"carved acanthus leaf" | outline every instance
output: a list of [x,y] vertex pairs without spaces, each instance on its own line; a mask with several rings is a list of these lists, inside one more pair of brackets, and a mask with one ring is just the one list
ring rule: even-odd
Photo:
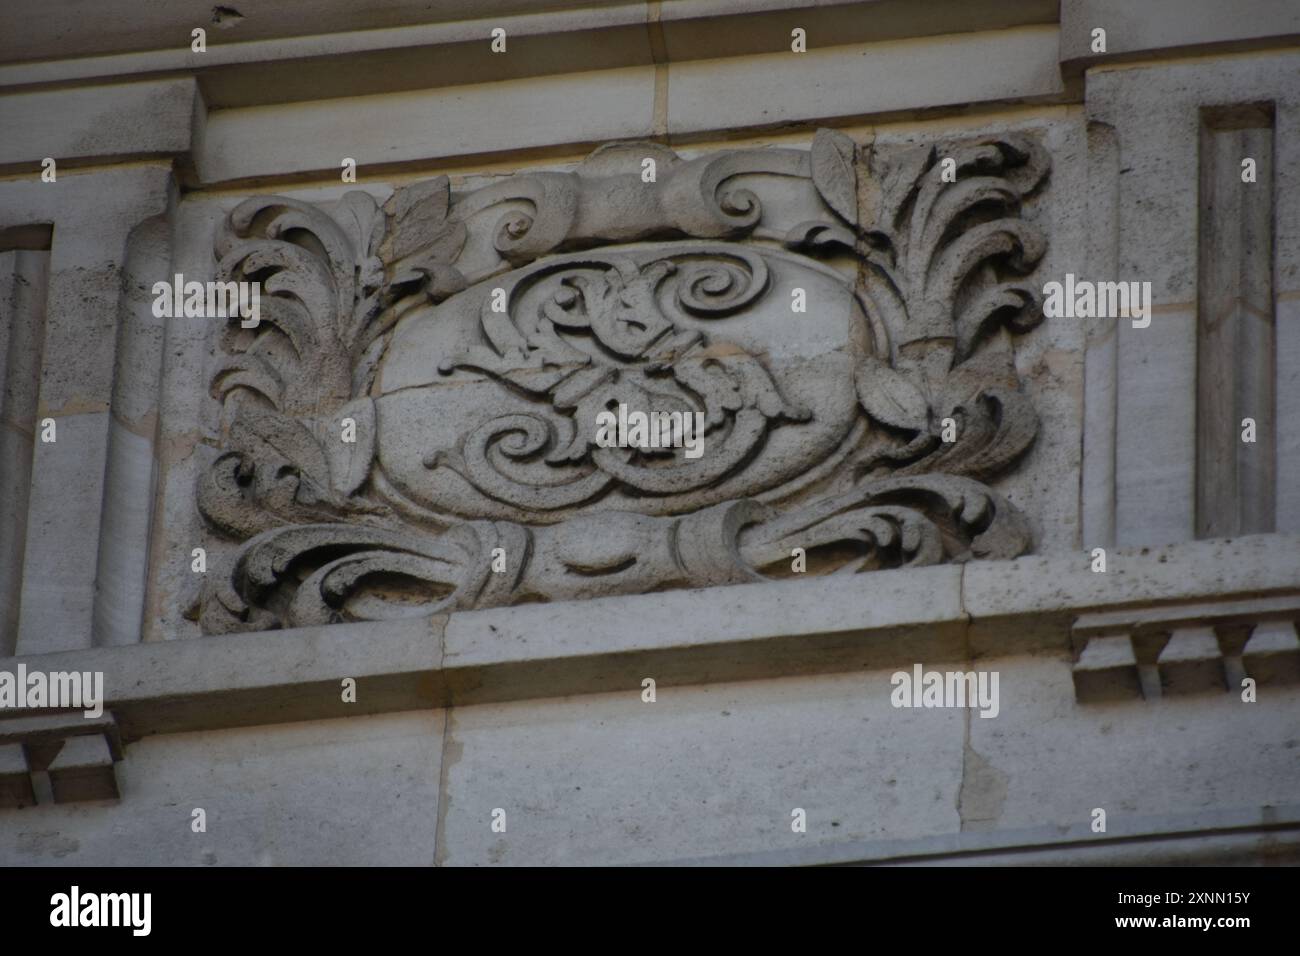
[[[214,526],[239,540],[280,524],[330,520],[354,515],[386,513],[386,508],[354,496],[367,477],[374,454],[374,412],[372,400],[363,398],[342,407],[336,415],[322,419],[298,420],[252,404],[239,405],[227,436],[225,450],[200,479],[197,497],[200,510]],[[342,442],[343,419],[354,421],[356,442]]]
[[846,223],[853,227],[858,222],[857,196],[856,147],[852,139],[842,133],[823,128],[815,134],[810,153],[812,180],[823,200]]
[[864,292],[868,310],[883,319],[893,344],[889,369],[877,357],[867,356],[858,367],[857,384],[862,406],[874,420],[898,432],[895,440],[873,451],[858,464],[863,472],[879,466],[903,467],[906,474],[934,471],[989,477],[1007,466],[1028,448],[1038,428],[1034,409],[1020,394],[1009,332],[1026,333],[1043,319],[1035,290],[1020,279],[1031,271],[1047,248],[1038,228],[1019,217],[1021,200],[1040,185],[1048,167],[1044,151],[1030,140],[1010,139],[959,146],[946,152],[956,179],[948,180],[937,149],[912,150],[894,158],[883,178],[880,220],[866,227],[868,276]]
[[250,391],[281,412],[294,416],[311,415],[343,403],[353,397],[353,366],[363,350],[379,332],[374,321],[385,305],[382,264],[377,255],[384,231],[384,219],[370,195],[355,191],[342,197],[332,216],[312,205],[283,197],[254,197],[231,211],[216,238],[219,278],[261,283],[261,322],[250,330],[232,322],[224,344],[231,359],[219,369],[212,387],[222,401],[236,388]]
[[[1014,338],[1043,320],[1031,275],[1047,245],[1024,205],[1048,175],[1047,153],[1028,136],[867,154],[844,134],[823,129],[807,149],[743,149],[684,159],[657,143],[609,145],[568,171],[530,171],[457,195],[445,176],[398,188],[382,209],[363,191],[349,193],[327,210],[292,199],[259,196],[236,206],[217,236],[218,276],[262,283],[261,326],[228,328],[212,393],[223,403],[223,445],[198,488],[198,507],[216,532],[230,540],[205,580],[199,623],[209,633],[393,618],[467,608],[788,577],[794,548],[806,552],[808,574],[851,572],[1020,555],[1032,545],[1026,518],[988,485],[1030,448],[1038,420],[1016,370]],[[702,413],[708,452],[692,461],[678,448],[606,447],[595,439],[598,416],[621,404],[645,412]],[[861,264],[858,286],[845,280],[847,252]]]
[[746,529],[741,541],[741,552],[748,564],[761,572],[786,576],[790,571],[792,550],[797,547],[805,549],[810,571],[817,572],[820,559],[828,558],[830,570],[858,571],[984,558],[1009,559],[1024,553],[1030,545],[1030,533],[1022,515],[997,494],[974,480],[948,475],[927,475],[904,478],[867,479],[848,492],[821,500]]
[[[261,534],[241,548],[232,573],[205,602],[205,627],[211,632],[330,623],[339,620],[377,620],[527,600],[556,600],[589,597],[632,582],[638,591],[735,583],[790,575],[793,548],[805,549],[809,573],[854,572],[984,558],[1012,558],[1028,549],[1030,537],[1024,518],[997,494],[973,480],[949,475],[865,481],[853,490],[783,514],[752,501],[733,501],[679,519],[610,512],[532,531],[508,522],[467,522],[435,537],[342,524],[290,526]],[[491,571],[493,548],[511,557],[505,574]]]
[[484,603],[500,603],[518,581],[517,575],[494,574],[490,565],[493,548],[514,555],[526,555],[529,535],[525,529],[504,523],[466,522],[438,536],[353,524],[302,524],[273,529],[255,536],[240,549],[229,579],[220,580],[205,596],[200,617],[205,630],[213,633],[326,624],[344,620],[381,620],[424,615]]

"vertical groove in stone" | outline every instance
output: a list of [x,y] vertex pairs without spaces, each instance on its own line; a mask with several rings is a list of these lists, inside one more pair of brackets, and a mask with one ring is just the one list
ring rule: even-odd
[[652,124],[653,136],[658,140],[667,142],[668,123],[668,99],[669,73],[668,56],[661,18],[662,14],[662,5],[660,0],[650,0],[647,4],[647,30],[652,59],[655,66],[654,97]]
[[[18,248],[0,253],[0,657],[13,655],[16,649],[33,450],[39,429],[36,418],[49,263],[49,228],[33,242],[25,241],[24,246],[43,245],[44,249]],[[0,250],[7,247],[0,233]]]
[[133,229],[128,243],[119,313],[104,496],[104,508],[97,561],[93,625],[94,644],[101,646],[136,643],[141,640],[150,547],[150,531],[157,476],[156,449],[164,331],[164,320],[153,315],[153,282],[170,274],[170,234],[166,216],[158,216]]
[[[1081,479],[1081,524],[1084,548],[1111,547],[1116,544],[1116,467],[1118,376],[1118,335],[1114,319],[1094,319],[1088,331],[1085,364],[1085,414]],[[1090,278],[1095,281],[1117,281],[1119,269],[1120,152],[1117,131],[1109,124],[1093,121],[1087,125],[1089,239],[1087,251]]]
[[[1242,227],[1242,297],[1237,334],[1238,364],[1237,398],[1239,411],[1236,436],[1239,513],[1242,533],[1262,533],[1275,531],[1275,504],[1277,423],[1275,417],[1276,362],[1276,314],[1273,281],[1274,216],[1273,169],[1273,113],[1269,109],[1267,126],[1248,128],[1242,131],[1244,153],[1256,159],[1258,166],[1256,188],[1247,190]],[[1240,420],[1249,415],[1257,422],[1257,444],[1240,442]]]
[[40,203],[54,202],[58,212],[50,251],[37,418],[51,417],[57,424],[57,442],[34,442],[17,646],[20,655],[80,650],[93,646],[98,565],[106,507],[105,492],[114,415],[114,385],[125,261],[131,233],[140,223],[167,210],[171,177],[170,163],[145,163],[99,169],[39,191]]
[[[1197,378],[1197,498],[1196,527],[1198,538],[1272,532],[1275,522],[1275,317],[1273,283],[1273,104],[1248,105],[1202,109],[1200,135]],[[1256,182],[1243,182],[1243,159],[1255,160]],[[1244,418],[1255,421],[1255,443],[1242,441]]]

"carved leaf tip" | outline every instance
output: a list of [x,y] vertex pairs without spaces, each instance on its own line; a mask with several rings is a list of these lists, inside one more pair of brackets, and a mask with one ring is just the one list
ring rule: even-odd
[[858,224],[857,193],[856,145],[852,139],[843,133],[829,129],[821,129],[815,134],[811,150],[811,167],[813,184],[827,205],[842,219],[852,227]]

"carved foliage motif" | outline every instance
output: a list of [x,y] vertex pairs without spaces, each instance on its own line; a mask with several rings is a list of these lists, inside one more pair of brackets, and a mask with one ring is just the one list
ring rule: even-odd
[[[212,392],[223,410],[223,445],[197,490],[223,559],[197,605],[200,624],[209,633],[429,614],[452,609],[742,582],[789,575],[793,548],[805,549],[810,574],[1018,556],[1031,546],[1025,518],[986,484],[1020,458],[1035,436],[1038,420],[1015,371],[1013,339],[1042,320],[1029,277],[1046,245],[1020,208],[1048,175],[1047,154],[1028,138],[953,145],[957,180],[946,182],[936,148],[877,152],[823,129],[808,149],[740,149],[686,160],[652,143],[605,147],[572,171],[522,174],[455,196],[445,176],[399,189],[382,208],[365,192],[349,193],[329,210],[282,197],[253,197],[233,209],[216,238],[217,275],[262,283],[262,325],[227,329]],[[704,414],[706,452],[695,460],[674,449],[605,448],[595,445],[596,415],[621,403],[642,410]],[[645,157],[655,159],[659,175],[647,184],[640,175]],[[804,314],[790,309],[797,293],[816,299]],[[356,441],[339,439],[349,422]]]

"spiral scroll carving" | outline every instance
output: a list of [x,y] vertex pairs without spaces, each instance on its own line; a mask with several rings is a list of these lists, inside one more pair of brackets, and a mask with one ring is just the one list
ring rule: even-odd
[[[841,573],[1015,556],[1033,547],[1029,521],[990,485],[1019,461],[1037,436],[1038,418],[1015,367],[1015,342],[1043,320],[1031,276],[1047,244],[1029,214],[1048,178],[1050,158],[1032,137],[1006,137],[914,149],[865,151],[843,134],[822,130],[807,149],[735,149],[684,161],[662,145],[624,144],[602,148],[573,170],[522,174],[464,194],[453,194],[446,176],[400,188],[383,207],[361,192],[325,208],[282,197],[254,197],[234,208],[215,239],[215,275],[262,282],[264,327],[227,330],[212,394],[223,407],[222,445],[197,490],[218,564],[194,610],[209,633],[421,615],[459,609],[787,577],[793,549],[807,553],[809,573]],[[690,459],[680,447],[607,446],[594,440],[601,414],[619,407],[701,416],[706,454]],[[648,155],[659,164],[657,181],[643,182],[639,164]],[[941,176],[940,155],[956,160],[957,181]],[[356,440],[338,441],[347,422]]]

